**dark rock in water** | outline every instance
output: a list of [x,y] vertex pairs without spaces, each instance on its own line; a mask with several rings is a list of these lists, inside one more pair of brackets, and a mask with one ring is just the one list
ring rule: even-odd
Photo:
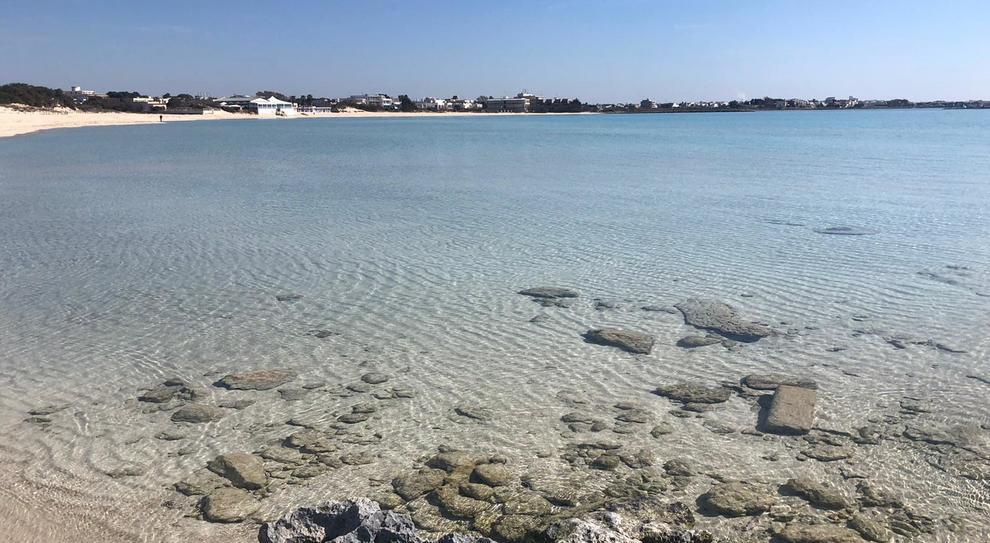
[[318,431],[310,430],[304,430],[292,434],[285,439],[285,446],[298,449],[304,453],[319,454],[335,451],[337,447],[331,442],[330,437]]
[[444,470],[436,469],[426,469],[397,476],[392,481],[393,488],[397,494],[407,501],[411,501],[436,489],[443,485],[446,478],[447,474]]
[[804,525],[798,524],[789,524],[777,534],[777,540],[786,543],[863,543],[863,539],[854,531],[847,528],[829,524]]
[[209,470],[229,480],[233,486],[250,490],[261,489],[269,483],[261,458],[252,454],[235,452],[217,456],[207,464]]
[[290,302],[300,300],[303,296],[299,294],[293,293],[284,293],[282,294],[278,294],[275,296],[277,301],[282,302]]
[[829,462],[843,460],[852,457],[853,453],[852,449],[846,447],[820,444],[803,451],[801,454],[808,458],[811,458],[823,462]]
[[319,507],[307,507],[296,509],[274,522],[267,523],[260,529],[259,538],[260,543],[307,543],[311,542],[356,543],[416,543],[421,541],[411,518],[391,511],[383,511],[376,502],[363,498],[353,500],[329,502]]
[[722,343],[723,339],[719,337],[711,336],[695,336],[693,335],[684,337],[677,341],[676,346],[688,349],[708,346],[716,344]]
[[674,477],[690,477],[696,475],[688,460],[684,459],[671,459],[664,463],[663,468],[668,475]]
[[291,381],[296,378],[296,374],[293,370],[279,369],[273,370],[262,370],[243,372],[228,374],[215,384],[215,386],[238,390],[267,390],[275,388]]
[[199,404],[187,404],[176,411],[171,415],[171,420],[175,422],[202,423],[211,422],[219,420],[226,414],[222,409],[211,406]]
[[818,228],[813,230],[817,233],[831,235],[858,236],[871,235],[878,233],[872,230],[857,227],[843,226],[838,226],[834,227]]
[[644,311],[651,312],[661,312],[669,314],[677,314],[678,312],[676,308],[666,306],[650,305],[646,305],[639,308]]
[[454,410],[458,415],[483,422],[492,420],[494,414],[488,409],[480,406],[472,405],[459,405],[454,408]]
[[488,463],[491,458],[487,456],[463,451],[447,451],[439,453],[427,460],[426,465],[432,468],[441,469],[451,474],[458,474],[462,476],[467,476],[479,464]]
[[539,314],[529,319],[529,322],[534,323],[539,323],[546,322],[550,320],[549,316],[545,314]]
[[616,309],[620,307],[619,303],[614,301],[597,299],[594,304],[594,308],[597,310],[602,311],[610,309]]
[[776,388],[769,410],[762,426],[763,431],[771,433],[791,435],[808,433],[814,424],[816,393],[815,389],[786,385],[781,385]]
[[865,507],[877,507],[900,508],[904,505],[902,500],[867,480],[858,482],[857,489],[860,495],[859,501]]
[[315,329],[308,332],[308,334],[319,339],[323,339],[341,334],[332,330],[326,329]]
[[684,317],[685,323],[700,329],[708,330],[719,334],[729,339],[744,342],[754,342],[760,339],[771,335],[772,331],[768,326],[741,320],[732,306],[718,301],[695,299],[689,299],[675,305]]
[[741,384],[747,387],[758,390],[775,390],[781,385],[785,385],[813,389],[818,389],[817,382],[804,378],[787,376],[782,374],[771,373],[769,374],[751,374],[746,376],[741,379]]
[[493,487],[509,485],[517,478],[511,469],[502,464],[482,464],[475,467],[470,477],[476,482],[484,484]]
[[872,519],[864,514],[855,514],[848,522],[848,527],[859,533],[863,538],[876,543],[888,543],[891,539],[891,532],[880,521]]
[[243,521],[260,508],[260,502],[248,492],[241,489],[224,487],[213,490],[201,501],[200,507],[205,519],[212,522],[229,523]]
[[707,386],[699,384],[685,383],[661,386],[655,390],[655,394],[686,404],[712,404],[725,402],[730,398],[731,394],[729,390],[723,387],[717,386]]
[[367,413],[355,413],[353,412],[342,415],[337,418],[337,421],[347,424],[354,424],[363,422],[368,420],[371,416]]
[[188,386],[184,381],[177,379],[171,379],[151,389],[144,392],[138,397],[138,401],[152,403],[164,403],[173,400],[190,401],[194,400],[201,395],[200,391]]
[[729,517],[749,516],[761,514],[769,511],[776,501],[769,489],[764,486],[742,482],[727,482],[713,485],[708,492],[701,497],[705,508],[715,513]]
[[70,404],[54,404],[32,409],[28,413],[34,416],[47,416],[64,410],[68,408]]
[[535,298],[577,298],[579,295],[576,291],[569,289],[557,287],[535,287],[523,290],[522,290],[517,293]]
[[616,347],[628,352],[639,354],[650,354],[655,341],[652,336],[638,332],[624,330],[612,328],[602,328],[587,331],[583,336],[586,342],[596,344]]
[[808,477],[799,477],[790,479],[782,486],[782,489],[802,497],[814,506],[823,509],[839,510],[851,507],[851,502],[844,497],[841,492],[822,483]]
[[389,375],[379,372],[369,372],[361,376],[361,380],[366,383],[374,385],[383,383],[389,381]]
[[250,406],[254,404],[256,400],[250,399],[225,399],[217,402],[217,406],[224,408],[240,410]]
[[286,388],[279,389],[279,392],[282,399],[286,401],[298,401],[303,399],[309,391],[307,389],[299,388],[290,387]]

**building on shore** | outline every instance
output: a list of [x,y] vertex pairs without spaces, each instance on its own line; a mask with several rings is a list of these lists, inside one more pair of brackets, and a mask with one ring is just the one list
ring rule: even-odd
[[256,98],[250,101],[250,108],[260,116],[296,116],[296,104],[281,100],[273,96],[266,98]]
[[395,107],[397,103],[394,99],[387,95],[382,93],[370,94],[352,95],[342,101],[355,105],[363,105],[375,108],[391,109]]
[[529,99],[524,97],[505,97],[499,98],[491,97],[486,99],[485,104],[485,111],[492,112],[503,112],[522,113],[526,112],[529,106]]
[[439,99],[432,97],[426,97],[421,100],[415,101],[414,103],[417,109],[428,111],[444,111],[448,109],[448,101],[443,99]]
[[252,109],[251,102],[257,97],[242,95],[231,95],[233,96],[219,98],[214,101],[217,106],[226,111],[231,112],[239,112]]

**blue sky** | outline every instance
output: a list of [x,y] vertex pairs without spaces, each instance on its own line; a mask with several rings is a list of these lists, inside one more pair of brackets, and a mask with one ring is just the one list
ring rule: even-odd
[[816,97],[853,95],[863,98],[990,98],[990,1],[865,1],[596,1],[374,2],[297,0],[290,2],[223,1],[197,2],[49,1],[5,2],[0,17],[0,82],[21,81],[65,88],[74,84],[98,90],[136,90],[153,94],[188,91],[218,95],[272,89],[287,93],[335,96],[366,92],[407,93],[414,97],[516,93],[522,89],[549,96],[576,96],[588,101],[731,99],[765,96]]

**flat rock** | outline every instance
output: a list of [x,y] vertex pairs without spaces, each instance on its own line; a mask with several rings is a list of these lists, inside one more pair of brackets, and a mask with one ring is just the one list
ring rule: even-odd
[[888,543],[891,538],[891,533],[881,521],[873,519],[864,514],[854,514],[848,522],[848,527],[854,530],[867,540],[877,543]]
[[777,538],[784,543],[863,543],[864,541],[855,531],[842,527],[829,524],[806,525],[794,524],[789,524],[777,534]]
[[288,302],[297,301],[303,298],[303,296],[299,294],[293,293],[283,293],[275,295],[276,300],[280,302]]
[[709,386],[692,383],[679,383],[677,384],[661,386],[655,390],[655,394],[686,404],[712,404],[725,402],[730,398],[731,394],[729,390],[720,386]]
[[643,333],[613,328],[590,329],[582,335],[586,342],[600,345],[616,347],[627,352],[638,354],[649,354],[654,346],[655,340],[652,336]]
[[684,316],[685,323],[700,329],[712,331],[732,340],[744,342],[754,342],[771,334],[772,330],[767,326],[742,320],[737,314],[733,307],[723,302],[710,300],[694,299],[689,299],[674,305]]
[[809,477],[799,477],[790,479],[781,487],[785,490],[791,492],[803,498],[816,507],[823,509],[839,510],[847,508],[851,506],[851,502],[844,497],[843,494],[836,489]]
[[489,456],[463,451],[446,451],[433,456],[426,463],[427,466],[432,468],[441,469],[451,474],[458,473],[465,475],[470,474],[477,464],[487,463],[489,460]]
[[250,490],[260,489],[267,485],[268,479],[261,458],[250,453],[235,452],[217,456],[207,464],[209,470],[229,480],[233,486]]
[[690,336],[686,336],[677,341],[676,346],[687,349],[703,347],[722,343],[723,339],[719,337],[711,336],[702,336],[692,335]]
[[400,475],[391,480],[394,492],[407,501],[411,501],[436,489],[443,485],[447,475],[445,471],[437,469],[426,469]]
[[200,506],[204,518],[211,522],[228,523],[239,522],[244,520],[257,511],[260,507],[260,502],[250,493],[242,489],[225,487],[213,490],[202,500]]
[[200,404],[186,404],[174,412],[171,416],[171,420],[175,422],[202,423],[211,422],[219,420],[226,414],[222,409],[216,407]]
[[158,385],[144,392],[137,397],[138,401],[150,403],[164,403],[172,400],[191,401],[197,398],[201,395],[200,391],[188,386],[183,382],[179,380],[171,380]]
[[714,484],[702,498],[706,508],[723,516],[733,517],[757,515],[768,511],[775,503],[775,498],[768,488],[759,485],[742,482],[728,482]]
[[379,384],[387,382],[391,378],[387,374],[379,372],[370,372],[362,375],[360,380],[371,385]]
[[318,507],[307,507],[296,509],[274,522],[267,523],[260,529],[258,540],[262,543],[297,543],[320,542],[347,543],[416,543],[421,541],[411,518],[391,511],[383,511],[377,503],[364,498],[350,500],[330,502]]
[[276,388],[295,379],[297,374],[294,371],[285,369],[275,369],[273,370],[262,370],[243,372],[228,374],[214,385],[237,390],[267,390]]
[[552,299],[561,298],[575,298],[579,296],[579,293],[571,289],[556,287],[535,287],[522,290],[517,293],[535,298],[548,298]]
[[739,383],[747,387],[758,390],[775,390],[781,385],[786,385],[804,388],[817,389],[818,387],[817,383],[811,379],[789,376],[777,373],[769,373],[765,374],[752,374],[744,376]]
[[472,473],[472,479],[477,482],[493,487],[509,485],[516,480],[516,476],[513,471],[503,464],[482,464],[475,467]]
[[817,393],[814,389],[787,385],[780,385],[776,389],[769,409],[762,428],[765,432],[788,435],[803,434],[809,432],[814,423],[815,405]]
[[475,405],[463,404],[455,407],[454,409],[455,413],[463,417],[464,417],[480,421],[489,421],[493,419],[493,414],[490,409]]

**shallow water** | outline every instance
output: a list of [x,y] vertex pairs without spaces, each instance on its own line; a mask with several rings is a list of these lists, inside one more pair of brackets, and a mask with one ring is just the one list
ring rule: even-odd
[[[0,495],[21,515],[58,511],[123,540],[166,541],[226,534],[251,540],[250,530],[206,524],[160,504],[177,498],[170,487],[219,453],[255,449],[295,431],[284,422],[294,417],[325,425],[367,394],[344,397],[332,391],[373,369],[414,390],[414,398],[387,402],[367,426],[381,443],[351,447],[380,455],[374,464],[337,469],[304,485],[285,487],[264,501],[266,515],[331,497],[369,494],[442,444],[500,453],[522,470],[587,486],[604,485],[609,475],[573,469],[559,457],[574,437],[558,419],[575,406],[608,416],[615,401],[636,401],[677,430],[658,441],[645,430],[609,437],[667,458],[690,457],[708,473],[778,482],[806,470],[841,484],[835,463],[797,462],[791,441],[708,431],[704,420],[752,430],[757,417],[751,404],[738,397],[698,418],[671,417],[674,404],[649,392],[659,384],[688,380],[714,384],[762,371],[779,371],[819,381],[818,424],[850,432],[874,418],[895,414],[906,396],[928,405],[920,420],[973,426],[988,440],[990,384],[966,376],[990,373],[990,113],[934,110],[732,114],[320,120],[192,123],[54,131],[0,141]],[[967,528],[950,532],[947,521],[923,540],[981,541],[990,530],[987,484],[933,468],[924,448],[894,441],[857,450],[853,467],[898,490],[919,510],[939,520],[957,516]],[[716,346],[687,351],[673,344],[694,331],[677,315],[641,310],[644,305],[669,306],[690,296],[724,300],[778,331],[775,336],[731,350]],[[254,397],[258,402],[217,422],[186,429],[188,439],[164,442],[152,436],[175,427],[167,413],[142,413],[137,390],[179,376],[209,391],[208,399]],[[286,402],[276,391],[232,393],[210,385],[228,371],[283,367],[300,371],[294,385],[325,380],[329,387]],[[603,324],[647,332],[658,338],[651,355],[634,355],[582,342],[580,333]],[[582,295],[570,308],[543,308],[515,291],[538,284],[575,288]],[[32,407],[69,403],[46,427],[23,422]],[[463,403],[487,407],[495,418],[480,424],[455,415],[453,408]],[[964,354],[916,344],[898,350],[882,338],[897,335],[939,342]],[[699,479],[680,496],[691,503],[712,481]],[[845,225],[869,235],[828,235],[820,230]],[[735,529],[729,520],[705,517],[703,524],[717,530]],[[595,310],[595,298],[619,303],[615,309]],[[130,465],[140,476],[107,476]],[[338,333],[322,340],[309,334],[317,328]],[[299,301],[278,302],[281,293],[301,293]]]

